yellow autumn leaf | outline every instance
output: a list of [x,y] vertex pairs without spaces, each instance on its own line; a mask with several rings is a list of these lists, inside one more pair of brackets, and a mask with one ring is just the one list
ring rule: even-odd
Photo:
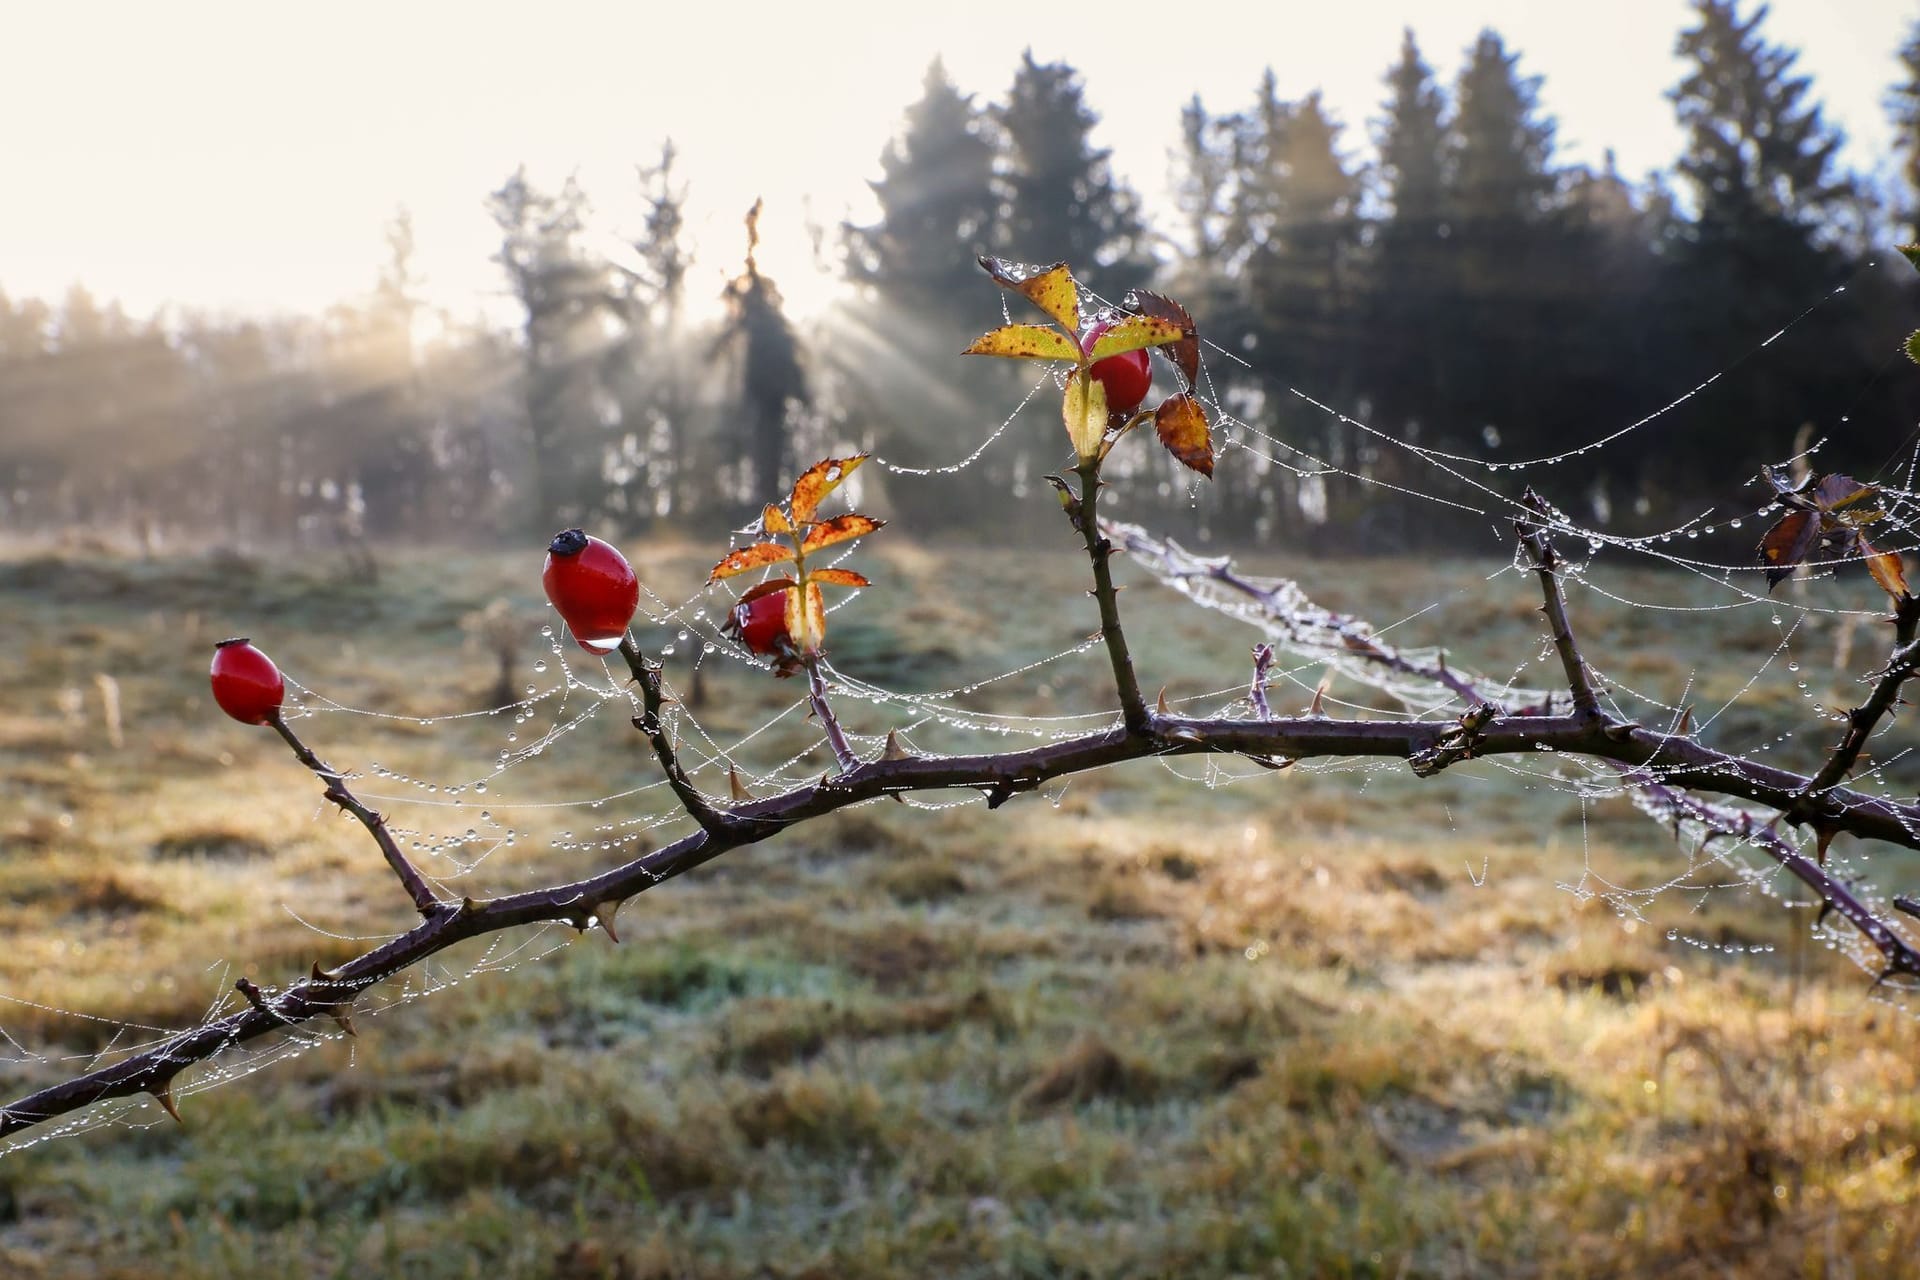
[[1038,270],[1023,268],[1005,260],[983,256],[978,261],[997,284],[1026,298],[1071,334],[1080,330],[1080,315],[1076,285],[1067,264],[1063,262]]
[[856,513],[848,513],[816,524],[808,531],[803,543],[803,553],[810,555],[821,548],[867,535],[882,527],[884,522]]
[[1102,332],[1088,353],[1089,360],[1095,361],[1127,352],[1177,342],[1185,335],[1181,326],[1169,320],[1145,315],[1129,316],[1115,323]]
[[789,503],[792,520],[797,524],[805,524],[813,521],[819,503],[867,459],[868,455],[862,454],[844,458],[829,458],[815,464],[795,482]]
[[968,355],[986,355],[1012,358],[1060,360],[1078,362],[1081,357],[1079,346],[1056,329],[1048,326],[1029,324],[1010,324],[981,335],[962,353]]
[[731,552],[711,569],[708,584],[770,565],[793,560],[796,555],[791,547],[769,542],[763,542]]

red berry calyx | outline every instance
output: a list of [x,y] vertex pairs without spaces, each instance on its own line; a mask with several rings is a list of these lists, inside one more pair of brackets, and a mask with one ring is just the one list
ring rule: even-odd
[[550,542],[542,579],[546,595],[583,649],[601,656],[618,648],[638,607],[639,578],[623,555],[610,544],[573,527],[556,534]]
[[274,663],[244,636],[221,641],[216,646],[210,670],[211,688],[217,704],[231,717],[244,724],[270,724],[279,717],[285,694],[284,680]]

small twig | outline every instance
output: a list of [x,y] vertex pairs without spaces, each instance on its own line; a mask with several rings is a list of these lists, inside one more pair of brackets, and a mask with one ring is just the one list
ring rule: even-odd
[[808,677],[809,698],[814,714],[822,725],[838,766],[843,773],[854,771],[861,763],[851,748],[827,698],[827,689],[817,655],[808,655],[804,662]]
[[1127,731],[1135,735],[1150,733],[1152,721],[1134,673],[1121,621],[1109,561],[1114,547],[1098,526],[1097,506],[1101,486],[1098,458],[1083,459],[1076,470],[1080,478],[1079,517],[1077,521],[1092,568],[1102,627],[1102,636],[1109,655]]
[[1266,685],[1274,660],[1274,650],[1272,644],[1262,643],[1253,647],[1254,672],[1250,688],[1249,698],[1257,717],[1262,721],[1272,720],[1272,710],[1266,694]]
[[421,916],[431,918],[445,908],[395,842],[381,816],[361,803],[350,791],[341,773],[321,761],[291,730],[276,710],[268,722],[290,746],[300,761],[326,784],[325,797],[342,809],[353,814],[373,838]]
[[[1531,566],[1539,576],[1545,601],[1544,608],[1573,700],[1575,715],[1592,716],[1599,714],[1599,704],[1588,666],[1581,655],[1573,634],[1559,580],[1560,559],[1546,536],[1546,525],[1524,517],[1514,519],[1515,530],[1532,561]],[[1522,495],[1521,502],[1545,520],[1552,518],[1547,504],[1530,488]]]
[[[1897,603],[1894,617],[1895,635],[1890,658],[1867,701],[1848,712],[1848,730],[1829,758],[1809,783],[1806,798],[1811,801],[1844,779],[1855,764],[1878,723],[1900,700],[1900,689],[1920,666],[1920,642],[1916,642],[1916,633],[1920,631],[1920,598],[1904,594]],[[1801,821],[1805,806],[1797,806],[1791,816]]]
[[631,721],[649,740],[669,785],[693,819],[706,831],[717,831],[725,825],[726,819],[692,783],[677,755],[664,724],[662,712],[666,699],[663,682],[663,667],[640,652],[629,635],[621,640],[619,651],[642,692],[643,713]]

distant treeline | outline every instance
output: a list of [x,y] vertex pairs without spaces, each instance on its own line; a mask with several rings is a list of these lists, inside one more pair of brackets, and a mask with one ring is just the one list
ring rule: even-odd
[[[1131,450],[1117,479],[1126,508],[1229,539],[1375,547],[1475,528],[1457,509],[1408,499],[1404,488],[1458,498],[1501,479],[1478,462],[1438,465],[1401,445],[1506,463],[1564,455],[1663,408],[1715,373],[1725,375],[1643,429],[1540,474],[1563,507],[1618,528],[1679,502],[1739,505],[1741,482],[1810,434],[1832,437],[1821,464],[1869,475],[1899,453],[1920,417],[1920,373],[1897,363],[1920,289],[1887,245],[1920,235],[1920,22],[1900,51],[1904,78],[1886,94],[1904,165],[1891,190],[1839,169],[1838,144],[1792,54],[1764,38],[1765,8],[1699,0],[1677,43],[1687,74],[1669,93],[1687,140],[1673,171],[1636,177],[1558,164],[1538,84],[1495,32],[1482,33],[1451,88],[1437,84],[1410,31],[1390,68],[1368,145],[1352,144],[1315,93],[1291,99],[1269,73],[1233,111],[1192,99],[1182,111],[1178,226],[1153,226],[1090,133],[1097,121],[1073,67],[1024,58],[1004,99],[981,106],[934,65],[872,182],[880,219],[833,236],[856,297],[836,313],[797,330],[753,256],[757,210],[719,322],[686,317],[685,196],[670,144],[639,175],[645,222],[618,266],[587,244],[588,199],[575,183],[543,193],[518,172],[488,198],[502,240],[495,258],[522,309],[517,332],[493,333],[428,314],[416,297],[411,226],[397,219],[376,289],[319,317],[235,322],[180,314],[139,322],[77,288],[57,304],[0,297],[0,527],[33,531],[87,522],[138,533],[315,543],[519,535],[575,524],[713,529],[747,519],[798,463],[833,447],[867,446],[906,466],[944,467],[964,457],[1021,402],[1030,368],[954,354],[999,314],[975,254],[1070,263],[1095,290],[1149,285],[1182,299],[1216,343],[1207,390],[1248,424],[1222,433],[1229,449],[1203,502],[1155,451]],[[1064,460],[1064,434],[1021,424],[964,470],[879,497],[910,508],[921,529],[1000,533],[1048,514],[1042,475]]]

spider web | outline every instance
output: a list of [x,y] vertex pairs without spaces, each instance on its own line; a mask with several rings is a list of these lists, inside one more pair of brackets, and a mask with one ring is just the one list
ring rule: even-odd
[[[484,897],[627,862],[692,829],[690,818],[647,755],[595,770],[644,706],[626,671],[577,649],[556,619],[528,626],[539,651],[517,701],[485,711],[416,716],[351,705],[328,696],[324,671],[290,683],[289,723],[347,718],[493,745],[455,775],[365,758],[345,774],[441,895]],[[1549,502],[1543,524],[1565,559],[1561,578],[1577,628],[1586,607],[1623,609],[1645,629],[1672,615],[1709,615],[1734,627],[1762,619],[1763,654],[1727,688],[1724,651],[1688,655],[1676,681],[1642,677],[1629,660],[1587,655],[1609,713],[1678,734],[1714,732],[1719,749],[1744,758],[1788,757],[1817,764],[1848,717],[1808,677],[1823,663],[1845,691],[1885,658],[1871,649],[1881,609],[1859,566],[1832,564],[1776,592],[1757,563],[1699,552],[1768,523],[1774,495],[1755,475],[1728,505],[1634,537],[1587,524]],[[1204,717],[1254,717],[1263,698],[1313,714],[1449,723],[1482,702],[1549,713],[1569,703],[1546,628],[1499,668],[1454,669],[1431,620],[1466,599],[1525,600],[1536,590],[1520,556],[1395,617],[1373,620],[1320,605],[1301,583],[1193,552],[1123,519],[1109,529],[1116,545],[1166,589],[1243,627],[1270,655],[1257,668],[1233,651],[1216,654],[1217,686],[1168,699],[1168,710]],[[1811,842],[1763,809],[1721,801],[1679,803],[1685,770],[1653,764],[1636,777],[1612,765],[1544,752],[1536,757],[1495,757],[1454,766],[1497,784],[1561,794],[1579,805],[1582,855],[1568,892],[1605,901],[1623,920],[1649,924],[1656,904],[1754,894],[1803,912],[1812,938],[1878,976],[1881,954],[1782,870],[1779,848],[1812,855]],[[1809,322],[1843,285],[1736,361],[1643,418],[1549,456],[1497,461],[1439,449],[1386,432],[1300,388],[1265,380],[1226,348],[1206,342],[1195,393],[1212,417],[1217,468],[1285,472],[1305,488],[1336,481],[1482,518],[1501,535],[1515,517],[1541,518],[1518,494],[1528,484],[1552,498],[1570,464],[1607,454],[1757,358],[1792,326]],[[833,763],[799,681],[776,684],[768,663],[722,632],[732,596],[712,588],[669,600],[645,586],[637,626],[680,697],[663,718],[691,782],[709,795],[772,795],[816,780]],[[824,674],[855,753],[871,760],[893,740],[921,753],[996,751],[1053,742],[1116,725],[1098,633],[1012,665],[920,689],[834,665],[830,646]],[[0,995],[0,1064],[39,1079],[74,1075],[163,1043],[181,1028],[113,1020]],[[574,930],[554,923],[490,935],[476,951],[400,970],[361,995],[350,1016],[361,1025],[448,989],[541,960],[570,943]],[[1043,374],[991,429],[944,464],[912,467],[879,456],[872,463],[893,485],[933,484],[979,464],[1016,432],[1060,442],[1052,374]],[[1627,800],[1676,837],[1670,867],[1647,881],[1619,880],[1590,853],[1588,813]],[[230,1083],[333,1043],[356,1048],[345,1026],[317,1021],[222,1051],[175,1081],[176,1097]],[[1263,410],[1289,400],[1310,408],[1350,442],[1397,454],[1412,465],[1392,481],[1289,440]],[[6,1140],[0,1154],[108,1125],[144,1126],[168,1121],[150,1098],[106,1102]],[[1851,842],[1831,849],[1828,868],[1885,921],[1897,888],[1878,876],[1907,869]],[[111,1027],[104,1044],[81,1054],[47,1051],[8,1031],[8,1009]],[[1914,548],[1916,452],[1877,482],[1885,512],[1874,537],[1884,550]],[[781,693],[743,724],[695,706],[687,692],[714,675],[745,676]],[[1227,756],[1164,759],[1161,766],[1200,786],[1267,785],[1274,774]],[[1897,727],[1884,729],[1850,786],[1891,797],[1909,750]],[[1300,772],[1354,775],[1358,788],[1407,769],[1401,761],[1323,759],[1299,762]],[[316,938],[370,948],[386,938],[346,933],[325,914],[288,900],[280,906]],[[207,969],[207,1019],[242,1008],[231,961]],[[1738,955],[1771,949],[1668,928],[1668,945]],[[918,810],[984,806],[979,790],[896,797]],[[1091,689],[1083,705],[1035,715],[1036,691]],[[1871,998],[1910,1007],[1914,993],[1896,980],[1873,984]],[[833,628],[860,617],[862,590],[833,603]],[[1824,439],[1781,465],[1815,470]],[[1205,486],[1187,478],[1189,501],[1205,504]],[[834,562],[860,563],[853,543]],[[856,506],[858,475],[841,492]],[[611,774],[636,780],[606,790]]]

